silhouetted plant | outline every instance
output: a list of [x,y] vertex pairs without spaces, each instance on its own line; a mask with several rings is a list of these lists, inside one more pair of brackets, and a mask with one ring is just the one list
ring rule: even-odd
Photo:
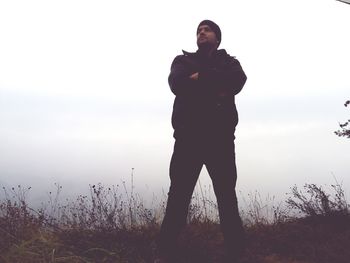
[[[346,126],[348,126],[350,122],[350,119],[344,123],[339,123],[339,125],[341,129],[342,130],[338,130],[334,132],[334,133],[340,137],[345,137],[350,138],[350,128]],[[344,106],[346,107],[350,104],[350,100],[349,100],[345,102]]]
[[317,216],[321,215],[326,216],[336,214],[349,214],[349,206],[346,201],[344,191],[339,183],[331,186],[335,192],[335,196],[330,196],[332,195],[326,193],[322,187],[315,184],[305,184],[304,186],[305,192],[299,190],[296,184],[292,189],[291,197],[289,197],[286,201],[290,208],[295,209],[300,213],[304,214],[308,216]]
[[283,206],[281,201],[277,203],[275,196],[268,195],[263,199],[259,192],[255,191],[254,193],[248,193],[248,201],[244,196],[243,199],[245,210],[244,208],[241,212],[244,222],[248,227],[253,226],[258,226],[276,224],[284,222],[289,219],[289,211],[288,207]]
[[81,229],[102,230],[130,229],[130,228],[143,226],[149,224],[153,224],[157,221],[154,210],[145,207],[141,198],[136,193],[128,194],[124,181],[123,183],[125,193],[122,192],[119,185],[114,185],[111,187],[106,187],[101,184],[90,185],[90,195],[79,195],[75,201],[70,202],[66,205],[61,207],[61,217],[59,220],[62,226]]
[[32,209],[28,205],[26,201],[29,192],[31,187],[26,188],[19,185],[16,187],[12,187],[11,189],[7,189],[3,186],[3,190],[5,197],[0,203],[0,253],[2,248],[6,248],[14,243],[18,243],[19,240],[27,239],[43,225],[43,218],[39,215],[34,214]]

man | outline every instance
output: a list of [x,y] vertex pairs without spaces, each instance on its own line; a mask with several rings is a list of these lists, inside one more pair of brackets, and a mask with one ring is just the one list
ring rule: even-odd
[[221,228],[224,236],[227,262],[234,262],[242,253],[244,246],[244,233],[241,220],[239,215],[235,187],[237,178],[235,161],[234,138],[235,128],[238,122],[238,117],[235,105],[235,95],[240,92],[246,81],[246,76],[237,59],[228,55],[224,49],[217,50],[221,40],[221,31],[218,25],[209,20],[203,20],[197,28],[197,52],[191,53],[185,51],[174,59],[168,81],[172,92],[176,95],[173,108],[172,121],[174,132],[175,144],[170,166],[170,176],[171,182],[165,216],[161,228],[158,243],[159,251],[162,259],[155,262],[176,262],[175,258],[178,253],[176,241],[181,229],[185,226],[188,209],[195,185],[199,176],[202,166],[205,165],[211,178],[218,205]]

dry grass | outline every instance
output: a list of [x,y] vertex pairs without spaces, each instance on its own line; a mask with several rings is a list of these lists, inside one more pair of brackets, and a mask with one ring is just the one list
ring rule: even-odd
[[[159,230],[159,225],[164,209],[164,201],[151,208],[144,207],[142,200],[133,190],[128,190],[125,185],[108,187],[99,184],[90,186],[90,195],[80,195],[73,201],[68,201],[63,204],[58,201],[62,187],[57,184],[55,193],[50,193],[48,200],[40,209],[32,210],[26,200],[30,188],[17,187],[4,190],[4,198],[0,203],[0,262],[136,262],[152,262],[155,248],[154,241]],[[307,183],[301,191],[295,186],[291,189],[290,195],[286,202],[287,206],[282,203],[275,204],[274,198],[262,199],[258,193],[250,194],[246,203],[246,210],[242,212],[244,218],[247,235],[247,252],[240,262],[245,263],[348,263],[350,256],[348,246],[350,242],[350,221],[349,208],[342,187],[338,184],[332,186],[334,193],[329,195],[319,186]],[[212,263],[219,262],[223,254],[223,240],[218,222],[216,203],[208,200],[205,189],[201,187],[199,192],[195,193],[188,217],[189,224],[183,232],[179,242],[183,252],[183,262],[191,262]]]

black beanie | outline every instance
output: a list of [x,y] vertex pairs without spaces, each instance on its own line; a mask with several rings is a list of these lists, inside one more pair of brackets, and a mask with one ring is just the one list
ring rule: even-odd
[[198,30],[200,26],[204,25],[208,25],[214,32],[218,41],[219,41],[218,46],[220,45],[221,41],[221,31],[218,25],[214,22],[210,20],[204,20],[201,22],[200,23],[197,28],[197,33],[198,35]]

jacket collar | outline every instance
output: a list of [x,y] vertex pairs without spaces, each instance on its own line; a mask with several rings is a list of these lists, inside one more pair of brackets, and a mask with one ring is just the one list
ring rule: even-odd
[[[183,54],[186,56],[198,56],[199,54],[198,50],[195,52],[188,52],[184,50],[182,50]],[[215,51],[215,56],[220,55],[227,55],[227,53],[225,49],[220,49]]]

